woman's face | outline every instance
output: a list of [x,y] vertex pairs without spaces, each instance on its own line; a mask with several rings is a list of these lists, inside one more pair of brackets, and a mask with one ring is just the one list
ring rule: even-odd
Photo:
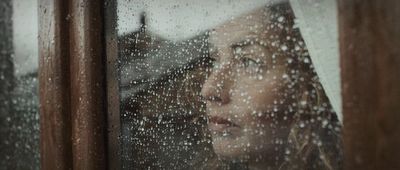
[[262,156],[271,157],[280,145],[286,141],[291,121],[291,106],[295,97],[290,79],[288,75],[290,71],[287,65],[292,62],[289,58],[281,55],[288,47],[281,42],[277,32],[271,26],[279,26],[279,23],[268,23],[264,10],[256,10],[256,11],[234,19],[214,29],[210,35],[210,55],[215,61],[211,72],[202,88],[202,95],[207,101],[206,105],[209,118],[209,129],[211,130],[214,150],[220,156],[231,158],[263,159]]

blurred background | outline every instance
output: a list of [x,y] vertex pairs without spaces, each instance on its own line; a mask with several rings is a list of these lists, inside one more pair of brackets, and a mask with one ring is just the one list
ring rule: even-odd
[[38,64],[38,5],[36,0],[19,1],[15,0],[2,0],[0,3],[0,97],[0,169],[40,169],[39,158],[39,124],[38,101],[38,82],[37,78]]

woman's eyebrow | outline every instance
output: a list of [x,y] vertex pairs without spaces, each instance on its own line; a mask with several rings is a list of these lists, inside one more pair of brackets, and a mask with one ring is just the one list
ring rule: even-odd
[[257,43],[255,44],[261,45],[259,40],[257,39],[259,38],[253,38],[255,37],[251,38],[250,38],[242,40],[238,42],[234,43],[231,45],[229,46],[233,49],[240,47],[243,47],[241,48],[254,44],[251,42]]

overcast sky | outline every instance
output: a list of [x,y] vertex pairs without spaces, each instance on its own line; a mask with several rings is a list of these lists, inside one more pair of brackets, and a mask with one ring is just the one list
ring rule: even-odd
[[37,0],[13,0],[13,24],[14,54],[15,73],[18,75],[24,74],[37,71],[38,67],[38,12],[37,14],[38,7]]
[[118,0],[118,33],[121,34],[137,30],[140,26],[139,19],[141,13],[146,12],[146,22],[150,32],[157,34],[162,37],[172,40],[180,40],[192,37],[201,32],[209,29],[226,21],[232,17],[245,13],[254,9],[259,8],[266,4],[279,2],[284,0],[161,0]]

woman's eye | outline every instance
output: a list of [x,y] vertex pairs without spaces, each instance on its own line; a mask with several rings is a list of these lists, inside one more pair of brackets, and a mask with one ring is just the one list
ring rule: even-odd
[[246,68],[248,67],[252,67],[257,66],[256,60],[255,62],[253,59],[247,58],[242,58],[240,59],[241,61],[242,66]]
[[212,57],[210,57],[208,61],[208,64],[209,62],[212,67],[215,63],[216,61],[216,59]]
[[245,68],[246,69],[256,69],[256,71],[259,71],[262,67],[264,64],[259,58],[254,56],[260,53],[260,51],[257,51],[253,49],[244,49],[241,47],[237,47],[236,49],[235,47],[233,53],[235,58],[239,61],[241,67]]
[[253,59],[246,57],[242,57],[238,60],[240,60],[241,64],[242,67],[247,68],[252,68],[256,69],[256,68],[258,69],[262,67],[260,66],[264,65],[259,61],[257,61]]
[[220,65],[218,60],[214,57],[210,57],[209,61],[210,65],[211,70],[212,69],[215,69],[219,67],[219,65]]

